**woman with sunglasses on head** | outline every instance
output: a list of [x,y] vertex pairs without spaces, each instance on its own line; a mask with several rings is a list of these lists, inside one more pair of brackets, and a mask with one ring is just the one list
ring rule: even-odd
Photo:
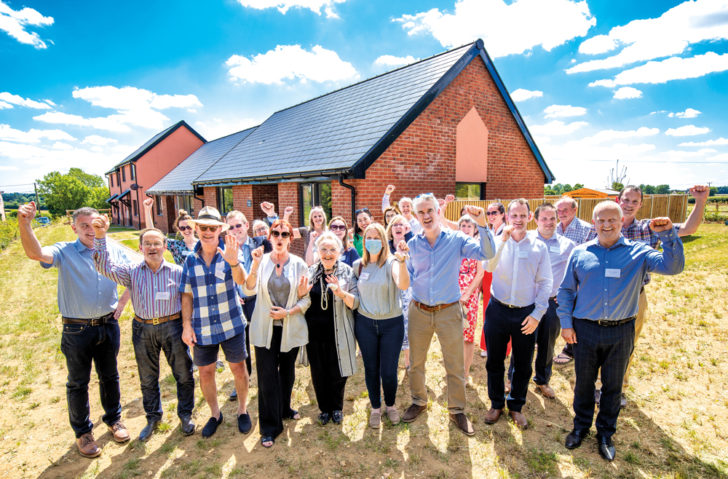
[[[396,254],[396,246],[402,241],[408,242],[413,236],[410,230],[410,225],[402,215],[397,215],[392,218],[390,225],[385,229],[391,254]],[[408,313],[409,305],[412,299],[412,288],[409,287],[404,290],[400,290],[401,303],[403,316],[404,328],[404,335],[401,349],[404,354],[404,366],[408,371],[410,366],[409,357],[408,325]]]
[[[194,227],[190,223],[193,219],[187,211],[180,209],[178,215],[173,224],[173,228],[177,231],[177,236],[183,239],[174,239],[166,238],[166,246],[172,255],[176,264],[183,265],[187,256],[193,252],[198,240],[195,235]],[[147,228],[154,228],[154,224],[152,212],[154,201],[152,198],[147,198],[143,201],[143,205],[145,212],[145,220]]]
[[372,216],[368,208],[363,208],[355,211],[355,222],[353,230],[353,243],[356,250],[361,258],[363,255],[363,231],[373,222]]
[[[483,275],[485,271],[482,263],[476,259],[470,259],[464,258],[461,263],[459,274],[459,283],[461,294],[460,303],[462,304],[467,321],[464,331],[464,355],[465,377],[466,385],[473,386],[472,378],[470,375],[470,369],[473,360],[474,344],[474,336],[477,322],[481,283]],[[477,231],[477,226],[469,215],[460,217],[458,223],[458,227],[461,232],[471,237],[476,237]]]
[[329,231],[333,232],[342,243],[343,247],[343,252],[341,255],[340,261],[351,267],[356,260],[360,258],[360,256],[349,240],[347,223],[343,217],[339,216],[334,216],[328,224]]
[[342,242],[332,230],[322,234],[316,241],[316,246],[318,261],[308,269],[308,276],[299,287],[299,296],[309,294],[311,305],[304,315],[308,324],[309,340],[306,350],[311,370],[311,377],[320,413],[317,420],[321,426],[326,425],[330,421],[339,425],[343,419],[344,392],[347,378],[356,372],[356,345],[354,331],[354,319],[352,309],[358,307],[357,284],[352,269],[341,261]]
[[299,413],[291,408],[291,397],[295,376],[295,363],[299,348],[308,343],[308,329],[303,315],[311,303],[308,295],[298,298],[298,285],[307,274],[307,266],[302,259],[289,253],[293,228],[286,220],[277,220],[271,225],[269,239],[274,250],[264,255],[262,246],[253,251],[253,261],[244,289],[246,295],[257,294],[256,305],[251,319],[250,330],[251,342],[255,347],[259,391],[258,396],[259,420],[261,443],[264,447],[271,447],[283,428],[283,419],[300,419]]
[[354,263],[353,270],[358,279],[359,306],[356,313],[355,330],[365,369],[365,379],[371,406],[369,425],[373,428],[379,428],[381,423],[381,389],[383,389],[387,416],[392,424],[400,423],[400,415],[395,404],[398,381],[397,376],[398,362],[404,334],[404,325],[400,300],[400,291],[409,288],[409,275],[405,263],[409,249],[404,241],[400,241],[395,254],[391,255],[386,243],[386,234],[381,224],[373,223],[364,230],[364,254],[362,259]]

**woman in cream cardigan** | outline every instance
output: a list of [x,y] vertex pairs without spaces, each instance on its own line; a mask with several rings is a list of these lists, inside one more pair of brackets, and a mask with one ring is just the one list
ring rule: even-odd
[[308,343],[308,329],[303,315],[310,305],[309,295],[298,298],[298,285],[307,273],[307,266],[302,259],[289,253],[293,228],[286,220],[277,220],[271,225],[269,237],[273,250],[264,256],[262,246],[253,251],[253,261],[244,289],[246,295],[258,294],[250,325],[250,342],[254,345],[256,354],[256,369],[258,377],[258,401],[261,444],[270,448],[283,429],[283,419],[299,419],[298,412],[292,409],[290,404],[295,375],[295,362],[300,348]]

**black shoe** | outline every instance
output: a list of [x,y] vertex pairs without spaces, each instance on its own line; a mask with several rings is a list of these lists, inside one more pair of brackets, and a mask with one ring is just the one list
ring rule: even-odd
[[595,389],[594,398],[596,406],[600,406],[601,393],[601,389]]
[[331,418],[329,414],[330,413],[323,412],[319,414],[318,419],[318,423],[322,426],[326,425],[330,420]]
[[238,399],[238,395],[236,389],[234,388],[230,394],[229,396],[229,400],[231,401],[235,401]]
[[184,436],[188,436],[193,434],[195,430],[196,425],[192,421],[190,417],[180,417],[180,427],[181,431]]
[[203,428],[201,434],[203,438],[208,438],[215,434],[218,427],[223,421],[223,416],[220,411],[220,415],[219,419],[212,417],[209,419]]
[[588,430],[581,430],[573,429],[567,436],[565,442],[565,447],[568,449],[574,449],[579,448],[581,444],[583,439],[588,436],[589,432]]
[[146,442],[152,435],[157,428],[160,422],[159,418],[154,419],[148,419],[147,424],[140,433],[138,440],[142,442]]
[[252,427],[252,423],[250,417],[248,413],[244,413],[237,416],[238,429],[241,433],[246,434],[250,431]]
[[339,423],[340,425],[343,420],[343,412],[340,410],[334,410],[331,415],[331,419],[333,423],[338,425]]
[[616,451],[611,438],[609,438],[598,436],[597,439],[599,452],[602,458],[610,462],[614,460],[616,453]]

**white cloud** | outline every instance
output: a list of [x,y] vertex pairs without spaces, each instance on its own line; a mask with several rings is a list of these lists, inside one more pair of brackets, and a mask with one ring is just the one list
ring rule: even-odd
[[686,58],[674,57],[659,61],[651,61],[643,65],[623,71],[616,75],[614,79],[605,79],[592,82],[588,86],[603,86],[611,88],[620,85],[643,84],[659,84],[674,80],[697,78],[712,73],[728,70],[728,53],[719,55],[713,52]]
[[456,0],[453,14],[434,8],[428,11],[410,15],[406,14],[393,20],[400,23],[408,35],[430,34],[446,48],[467,44],[477,38],[482,38],[490,55],[497,57],[522,53],[538,46],[549,51],[573,38],[586,35],[589,29],[596,24],[596,18],[591,15],[586,1],[556,0],[517,0],[510,2],[503,0]]
[[613,98],[616,99],[630,99],[641,98],[643,94],[642,91],[632,87],[622,87],[615,91]]
[[694,136],[706,134],[710,132],[710,128],[704,127],[698,127],[694,125],[687,125],[682,127],[676,128],[672,128],[665,131],[665,134],[669,136],[683,137],[686,136]]
[[552,105],[544,109],[544,118],[564,118],[569,117],[582,116],[586,114],[587,110],[583,107],[576,107],[569,105]]
[[577,121],[569,123],[565,123],[559,120],[554,120],[542,125],[532,125],[529,129],[534,136],[540,139],[547,139],[548,137],[557,136],[569,135],[589,124],[587,122]]
[[684,112],[670,112],[667,116],[671,118],[674,117],[685,119],[690,119],[695,118],[701,114],[701,112],[695,109],[691,108],[687,108]]
[[267,85],[283,84],[285,80],[298,80],[303,83],[310,81],[317,83],[351,81],[359,78],[359,74],[351,63],[341,60],[336,52],[317,45],[308,52],[299,45],[278,45],[275,49],[262,54],[258,54],[249,59],[239,55],[232,55],[226,62],[230,79],[244,83],[259,83]]
[[6,124],[0,124],[0,141],[4,141],[27,144],[33,144],[41,142],[42,140],[61,141],[76,141],[76,139],[65,131],[54,129],[46,130],[32,129],[28,131],[17,130]]
[[642,138],[654,136],[659,134],[660,130],[656,128],[641,127],[635,130],[615,130],[611,129],[603,130],[589,137],[583,138],[583,141],[592,144],[601,144],[607,142],[611,142],[619,140],[624,140],[636,138]]
[[11,109],[13,105],[26,107],[34,109],[49,109],[52,107],[46,103],[24,98],[18,95],[12,94],[8,92],[0,92],[0,99],[3,103],[10,104]]
[[407,65],[415,62],[419,59],[414,58],[414,57],[409,55],[405,57],[398,57],[391,55],[383,55],[374,60],[374,65],[378,66],[391,67],[397,67]]
[[13,107],[13,105],[9,103],[1,101],[0,102],[0,110],[5,109],[12,109]]
[[343,3],[347,0],[238,0],[238,3],[243,7],[261,10],[271,8],[277,8],[283,15],[291,8],[303,8],[308,9],[321,16],[323,10],[327,18],[339,18],[333,8],[336,3]]
[[85,145],[98,146],[104,146],[114,144],[118,142],[118,140],[112,138],[104,137],[97,135],[89,135],[84,138],[81,143]]
[[700,142],[684,142],[679,144],[678,146],[683,147],[699,147],[722,146],[728,146],[728,138],[721,137],[717,139]]
[[606,53],[623,46],[622,50],[616,54],[603,59],[586,61],[567,69],[567,73],[578,73],[620,67],[630,64],[682,54],[691,44],[728,39],[728,0],[697,0],[684,2],[667,11],[658,18],[634,20],[625,25],[612,28],[607,35],[598,35],[584,41],[579,48],[579,53],[592,55]]
[[543,96],[543,91],[533,90],[534,91],[519,88],[514,91],[510,94],[511,97],[514,101],[519,102],[525,101],[534,98],[538,98]]
[[0,1],[0,30],[4,31],[11,37],[23,44],[31,45],[38,49],[44,49],[48,47],[36,32],[30,32],[26,31],[26,27],[30,26],[41,27],[54,24],[54,19],[51,17],[44,16],[36,10],[31,8],[23,8],[20,10],[14,10],[3,1]]
[[196,121],[193,126],[199,133],[209,141],[223,137],[246,129],[261,124],[266,118],[242,118],[238,117],[226,118],[215,117],[210,119]]

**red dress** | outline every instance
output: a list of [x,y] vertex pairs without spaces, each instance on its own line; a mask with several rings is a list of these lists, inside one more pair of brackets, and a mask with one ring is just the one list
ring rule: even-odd
[[[483,330],[484,330],[486,318],[486,315],[485,315],[490,298],[490,289],[492,281],[492,273],[485,271],[482,283],[483,305]],[[481,330],[480,341],[480,347],[482,351],[487,351],[484,334]],[[511,349],[511,341],[509,340],[507,348],[506,356],[510,355]]]
[[[464,338],[466,342],[474,342],[474,336],[477,320],[480,291],[476,288],[464,305],[467,321],[467,325],[464,330]],[[461,295],[472,284],[477,274],[478,260],[470,259],[462,259],[459,277],[459,284]]]

